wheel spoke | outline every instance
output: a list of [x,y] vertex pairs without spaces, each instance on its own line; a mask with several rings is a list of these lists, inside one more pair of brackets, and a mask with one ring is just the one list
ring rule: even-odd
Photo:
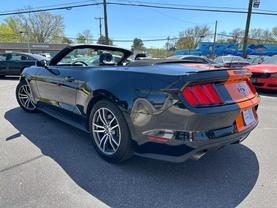
[[109,125],[113,124],[112,123],[115,119],[115,118],[114,116],[110,122],[109,120]]
[[116,151],[116,148],[113,146],[112,141],[112,137],[113,136],[109,135],[109,142],[113,150]]
[[108,138],[108,134],[107,137],[105,139],[103,146],[103,151],[107,150],[106,149],[106,145]]
[[106,124],[103,118],[102,119],[101,108],[98,112],[98,115],[100,116],[98,116],[100,120],[102,123],[102,124],[107,125],[107,122]]
[[114,125],[116,126],[110,127],[110,130],[112,130],[120,126],[118,124]]
[[115,146],[119,146],[119,145],[115,140],[111,134],[110,138],[111,137],[112,142],[113,142],[117,145]]
[[105,129],[106,128],[102,126],[97,124],[93,123],[93,127],[94,126],[101,129]]
[[30,99],[27,99],[26,106],[28,109],[30,105]]
[[27,98],[29,97],[25,94],[19,93],[19,98]]
[[107,136],[107,134],[105,134],[100,140],[99,144],[101,148],[102,141],[103,142]]
[[102,109],[103,117],[103,119],[106,125],[108,125],[108,123],[106,119],[105,110],[106,109]]
[[106,131],[104,130],[94,130],[94,132],[99,133],[104,133]]

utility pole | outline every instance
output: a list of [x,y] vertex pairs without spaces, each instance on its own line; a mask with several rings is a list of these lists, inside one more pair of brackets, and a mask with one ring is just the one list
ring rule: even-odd
[[101,17],[95,17],[95,19],[99,21],[99,35],[101,38],[102,34],[102,20],[105,18]]
[[247,48],[248,40],[249,30],[251,19],[252,10],[253,6],[253,0],[249,0],[249,2],[248,11],[246,24],[245,31],[243,46],[242,56],[245,58],[247,58]]
[[104,16],[104,20],[105,34],[105,44],[108,45],[109,45],[109,41],[108,30],[107,15],[107,5],[106,0],[103,0],[103,4]]
[[31,52],[30,47],[30,36],[28,32],[26,31],[21,31],[18,33],[27,35],[28,41],[27,43],[28,47],[28,53],[30,53]]
[[215,25],[214,36],[213,49],[213,57],[215,57],[216,42],[217,34],[217,26],[218,22],[216,19]]

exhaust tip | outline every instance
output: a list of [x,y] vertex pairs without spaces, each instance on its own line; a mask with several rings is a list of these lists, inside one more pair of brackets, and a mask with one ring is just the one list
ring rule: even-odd
[[202,157],[207,153],[207,150],[203,150],[203,151],[198,152],[192,156],[191,157],[190,159],[194,160],[198,160]]

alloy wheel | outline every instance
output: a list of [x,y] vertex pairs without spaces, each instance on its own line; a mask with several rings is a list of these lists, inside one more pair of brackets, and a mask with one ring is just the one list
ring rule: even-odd
[[36,107],[32,100],[32,97],[29,86],[26,84],[24,84],[19,88],[18,93],[18,97],[19,101],[24,108],[31,111],[36,109]]
[[98,147],[103,153],[107,155],[111,155],[115,153],[118,149],[120,145],[121,139],[121,133],[120,126],[118,120],[111,110],[107,108],[100,108],[96,110],[93,116],[92,125],[92,129],[93,137]]

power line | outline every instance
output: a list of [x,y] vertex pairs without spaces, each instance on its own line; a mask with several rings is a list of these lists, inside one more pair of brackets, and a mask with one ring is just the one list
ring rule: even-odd
[[1,11],[0,16],[6,16],[22,14],[30,13],[43,12],[47,11],[64,10],[70,10],[74,8],[78,8],[85,7],[101,5],[104,3],[86,3],[88,4],[83,4],[67,6],[62,6],[49,8],[45,8],[29,9],[25,9],[14,12],[2,12]]
[[[246,14],[249,12],[242,10],[234,10],[214,9],[196,8],[184,7],[166,6],[160,6],[151,4],[135,3],[125,3],[113,2],[109,2],[106,4],[115,5],[126,6],[139,7],[150,8],[163,9],[178,10],[191,11],[206,12],[225,13],[231,13],[242,14]],[[252,14],[260,15],[277,16],[277,11],[275,12],[264,12],[254,11],[256,12],[252,12]]]
[[[127,6],[148,8],[163,9],[188,11],[205,12],[228,13],[243,14],[247,14],[246,10],[241,8],[221,7],[211,7],[203,6],[189,5],[185,5],[155,3],[130,3],[130,1],[126,1],[129,3],[115,2],[107,2],[108,5]],[[76,4],[72,3],[68,4],[60,4],[60,6],[50,6],[32,9],[25,9],[17,11],[12,11],[0,12],[0,16],[4,16],[21,14],[39,12],[45,11],[64,10],[70,10],[74,8],[77,8],[93,6],[103,5],[103,2],[98,2],[94,1],[93,3]],[[251,13],[253,14],[260,15],[277,16],[277,11],[265,10],[256,10]],[[264,11],[269,11],[267,12],[262,12]]]

